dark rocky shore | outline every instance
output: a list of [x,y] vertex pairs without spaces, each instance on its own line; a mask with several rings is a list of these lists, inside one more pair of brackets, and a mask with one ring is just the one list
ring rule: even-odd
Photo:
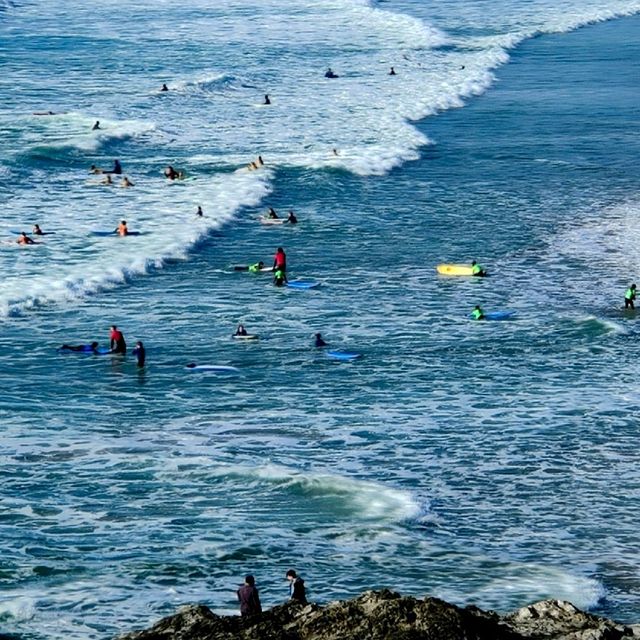
[[583,612],[566,601],[543,601],[504,615],[474,607],[461,608],[434,598],[417,599],[385,590],[367,592],[352,600],[335,602],[324,605],[285,603],[253,617],[218,616],[205,606],[193,605],[183,607],[174,615],[163,619],[149,629],[120,636],[120,640],[525,640],[615,640],[640,637],[640,625],[626,625]]

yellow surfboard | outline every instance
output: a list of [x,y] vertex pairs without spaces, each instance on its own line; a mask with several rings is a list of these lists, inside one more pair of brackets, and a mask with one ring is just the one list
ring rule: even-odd
[[440,264],[436,267],[438,273],[443,275],[458,276],[472,276],[472,269],[471,265],[463,264]]

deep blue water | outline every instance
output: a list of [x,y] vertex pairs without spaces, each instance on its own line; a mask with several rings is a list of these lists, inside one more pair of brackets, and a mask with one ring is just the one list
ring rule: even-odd
[[[373,151],[345,126],[345,145],[334,141],[339,159],[287,162],[264,151],[268,172],[231,173],[251,156],[238,129],[219,132],[215,150],[201,147],[209,133],[192,128],[219,89],[176,78],[169,96],[120,94],[117,103],[97,110],[102,91],[83,89],[81,116],[16,127],[15,142],[5,142],[4,173],[14,148],[30,139],[29,153],[18,156],[17,185],[5,182],[7,230],[30,221],[34,211],[55,234],[44,245],[21,250],[5,244],[5,314],[0,344],[2,455],[0,630],[30,637],[104,637],[148,623],[184,602],[201,601],[218,611],[235,611],[234,591],[245,572],[255,573],[265,605],[286,599],[285,570],[294,566],[306,579],[311,598],[324,602],[378,586],[506,610],[548,597],[569,599],[582,607],[630,622],[639,618],[636,542],[638,494],[636,316],[622,311],[623,290],[638,274],[638,115],[639,17],[631,17],[523,41],[484,94],[419,122],[407,139],[433,141],[419,148],[419,157],[383,175],[366,171],[402,133],[371,132]],[[143,339],[149,364],[138,371],[132,358],[61,355],[54,348],[64,342],[106,341],[113,322],[123,328],[130,346]],[[267,276],[231,272],[230,265],[270,259],[278,245],[286,248],[291,276],[321,281],[313,291],[277,290]],[[247,136],[278,139],[278,153],[286,158],[288,125],[292,138],[316,152],[295,119],[307,108],[306,88],[285,126],[246,119]],[[134,190],[97,191],[85,183],[88,164],[108,164],[113,155],[133,167]],[[125,216],[150,233],[137,245],[91,240],[78,231]],[[434,265],[475,259],[490,269],[491,278],[474,280],[438,277]],[[95,145],[77,137],[97,119],[136,124]],[[357,350],[364,357],[351,363],[334,362],[311,346],[316,330],[334,347]],[[297,211],[299,226],[266,228],[256,220],[270,206]],[[475,323],[468,318],[473,305],[518,311],[513,322]],[[189,123],[143,125],[165,96]],[[196,181],[168,186],[158,174],[167,162],[185,162]],[[474,33],[463,20],[433,6],[435,27]],[[235,365],[238,376],[186,372],[188,362]],[[24,112],[44,102],[43,90],[22,82]],[[262,337],[257,343],[239,344],[230,337],[238,321]],[[243,4],[226,6],[228,24],[242,24]],[[156,89],[167,68],[139,70]],[[345,43],[326,43],[308,56],[324,62],[327,45],[339,52]],[[70,110],[72,99],[51,82],[57,103]],[[249,64],[272,70],[272,57],[254,55]],[[401,9],[425,19],[425,9],[409,1]],[[204,204],[205,222],[193,218],[196,202]],[[162,42],[149,38],[150,59]],[[487,21],[486,31],[499,33],[501,25]]]

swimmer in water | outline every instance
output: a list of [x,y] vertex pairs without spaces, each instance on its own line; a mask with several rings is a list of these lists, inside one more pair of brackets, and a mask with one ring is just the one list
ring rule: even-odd
[[162,85],[161,92],[165,92],[169,91],[168,87],[167,87],[166,83],[163,83]]
[[136,358],[138,367],[141,368],[145,366],[146,355],[146,351],[142,342],[143,341],[137,341],[135,346],[132,352]]
[[96,121],[92,128],[92,130],[100,130],[100,122],[98,121]]
[[278,287],[281,287],[288,282],[285,271],[280,267],[275,270],[273,284]]
[[388,76],[389,75],[397,75],[395,71],[393,65],[390,69]]
[[339,76],[333,72],[333,71],[330,66],[325,73],[325,78],[329,78],[333,79],[334,78],[338,78]]
[[121,222],[120,223],[115,231],[118,235],[123,236],[129,235],[128,234],[128,229],[126,220],[121,220]]
[[298,221],[297,218],[292,210],[289,210],[287,220],[288,223],[293,224],[297,224]]
[[135,186],[128,178],[127,176],[124,176],[121,182],[120,186],[125,188]]
[[27,245],[36,244],[34,240],[28,236],[25,232],[21,232],[20,236],[17,241],[18,244],[23,245]]
[[270,105],[271,103],[270,99],[268,94],[265,94],[264,101],[264,105]]
[[337,149],[335,148],[333,148],[333,155],[335,156],[339,156],[339,153]]
[[319,348],[327,346],[327,344],[324,340],[321,335],[321,333],[316,333],[315,336],[315,340],[314,347]]
[[203,217],[204,216],[203,211],[201,206],[198,206],[197,209],[196,215],[199,217]]
[[126,354],[126,343],[122,332],[118,329],[116,325],[112,325],[110,331],[110,348],[112,353],[117,353]]
[[257,170],[258,168],[258,166],[255,161],[253,161],[249,163],[248,168],[250,170]]
[[179,170],[174,169],[170,164],[164,170],[164,174],[168,179],[173,180],[183,177],[183,172]]
[[264,162],[262,158],[263,157],[259,155],[258,158],[258,163],[260,166],[264,166],[265,163]]
[[99,184],[106,185],[112,185],[113,183],[112,179],[110,174],[107,174]]
[[114,160],[114,166],[110,173],[117,174],[122,174],[122,168],[120,163],[118,159]]

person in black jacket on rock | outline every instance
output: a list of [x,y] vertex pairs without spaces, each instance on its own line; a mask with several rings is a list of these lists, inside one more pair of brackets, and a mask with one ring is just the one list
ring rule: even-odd
[[306,596],[306,592],[303,579],[297,576],[296,571],[291,569],[285,574],[290,583],[289,587],[290,591],[290,600],[303,604],[307,604]]

